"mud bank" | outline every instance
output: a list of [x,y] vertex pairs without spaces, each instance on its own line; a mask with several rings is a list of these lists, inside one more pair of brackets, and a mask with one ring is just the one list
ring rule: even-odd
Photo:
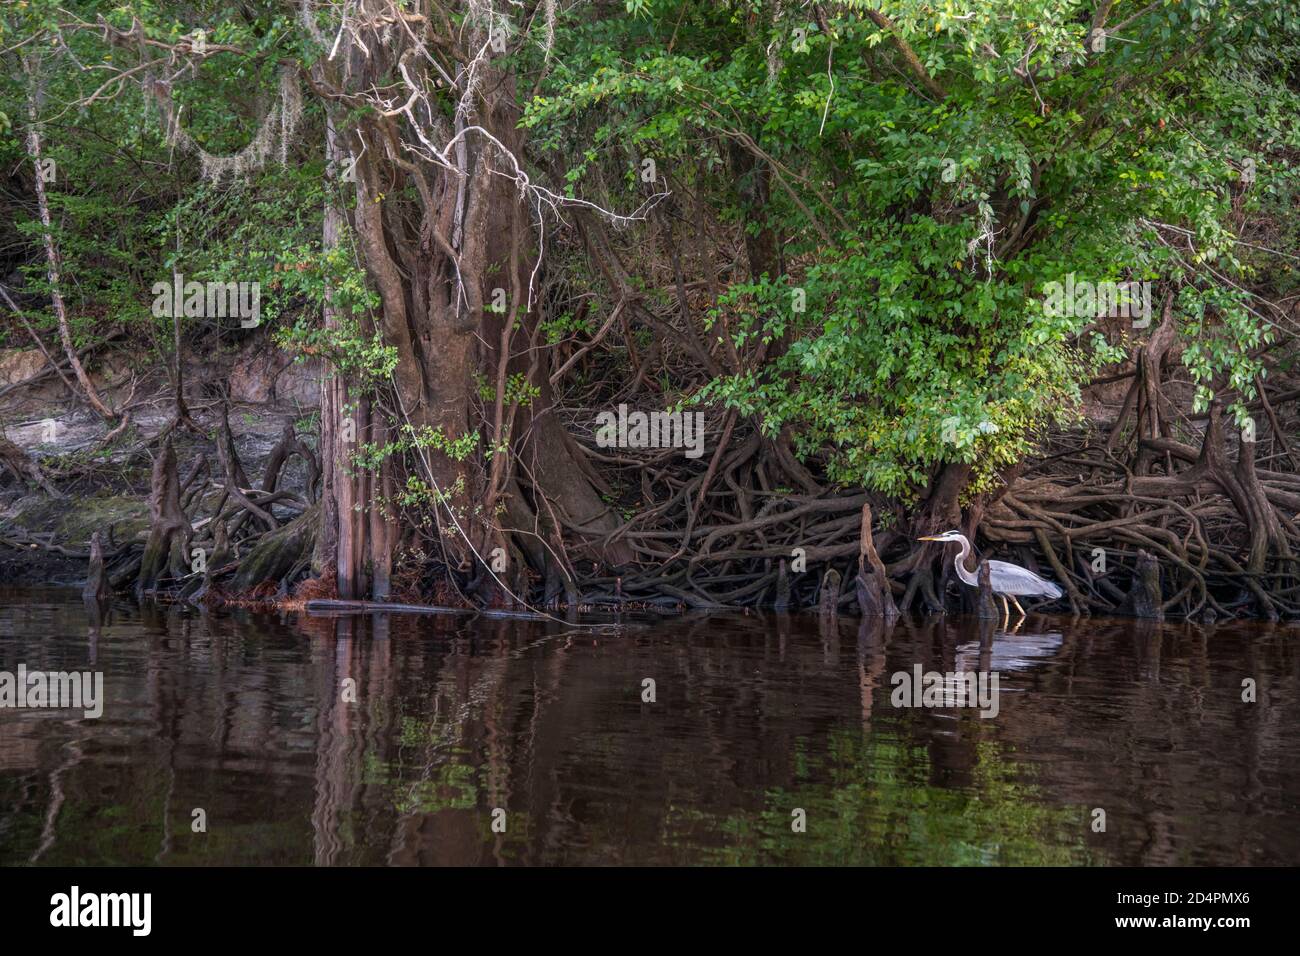
[[[15,448],[49,480],[46,488],[0,463],[0,583],[30,586],[51,585],[79,586],[86,579],[91,535],[99,532],[107,558],[145,541],[150,527],[150,477],[159,438],[173,423],[171,386],[157,366],[143,375],[135,369],[139,361],[119,351],[87,363],[93,381],[116,410],[131,412],[130,423],[120,436],[106,444],[106,424],[62,384],[37,350],[0,350],[0,439],[13,455]],[[261,475],[286,426],[293,427],[311,445],[319,395],[320,368],[315,364],[295,362],[260,335],[240,345],[210,341],[190,351],[184,361],[185,401],[196,429],[170,430],[179,471],[186,472],[202,461],[216,462],[223,419],[228,420],[236,455],[250,474]],[[309,471],[301,460],[289,459],[279,473],[280,488],[304,493]],[[220,493],[219,483],[204,477],[205,486],[192,489],[196,501],[214,502]],[[287,520],[294,512],[271,505],[267,507]]]

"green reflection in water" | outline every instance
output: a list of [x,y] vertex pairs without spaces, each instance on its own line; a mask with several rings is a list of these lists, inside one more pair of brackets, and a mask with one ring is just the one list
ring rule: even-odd
[[437,720],[425,721],[403,716],[399,736],[400,753],[395,759],[381,760],[371,754],[366,755],[366,784],[390,787],[393,807],[399,814],[434,813],[444,810],[473,810],[479,803],[479,773],[469,749],[448,745],[454,729]]
[[[824,758],[804,753],[797,762],[801,784],[792,789],[769,789],[763,793],[763,806],[756,812],[716,816],[693,808],[674,807],[666,826],[665,843],[696,847],[717,841],[705,838],[709,831],[726,833],[726,846],[703,846],[699,862],[738,865],[773,863],[805,865],[924,866],[1024,865],[1102,865],[1105,857],[1087,845],[1088,809],[1046,805],[1037,787],[1023,779],[1029,769],[1008,759],[997,743],[977,743],[970,787],[955,789],[931,784],[933,767],[926,749],[881,736],[864,736],[859,730],[832,731]],[[799,807],[806,812],[806,833],[792,831],[792,812]]]
[[477,770],[472,765],[453,761],[432,769],[426,777],[407,784],[400,784],[396,787],[394,807],[400,813],[432,813],[447,809],[462,810],[473,810],[478,804]]

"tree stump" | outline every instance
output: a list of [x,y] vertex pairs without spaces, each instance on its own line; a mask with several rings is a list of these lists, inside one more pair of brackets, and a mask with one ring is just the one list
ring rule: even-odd
[[787,611],[790,606],[790,583],[786,566],[784,559],[780,559],[778,566],[778,570],[775,599],[773,603],[773,608],[778,611]]
[[103,552],[100,533],[96,530],[91,537],[88,576],[82,592],[83,598],[88,601],[104,601],[111,597],[112,590],[105,570]]
[[1002,616],[998,608],[997,602],[991,587],[990,574],[990,567],[987,561],[982,561],[977,572],[978,584],[975,613],[978,620],[1000,620]]
[[833,567],[826,571],[822,581],[819,599],[819,614],[823,616],[832,616],[837,614],[841,587],[841,575]]
[[894,601],[885,567],[876,550],[871,529],[872,517],[870,505],[864,503],[861,516],[858,571],[855,582],[860,612],[864,617],[879,617],[890,623],[899,617],[899,611]]
[[1117,614],[1158,621],[1164,618],[1159,565],[1156,559],[1144,550],[1139,550],[1131,587],[1128,593],[1116,610]]
[[187,546],[190,538],[190,527],[180,503],[180,485],[174,448],[169,435],[154,464],[151,481],[150,508],[150,527],[143,554],[136,586],[137,595],[155,591],[159,581],[167,570],[177,576],[184,573]]

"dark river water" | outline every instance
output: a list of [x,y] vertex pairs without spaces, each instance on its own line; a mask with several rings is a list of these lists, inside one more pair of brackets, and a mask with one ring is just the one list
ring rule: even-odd
[[[0,590],[0,672],[101,671],[103,716],[86,720],[80,710],[0,707],[0,864],[344,864],[395,865],[646,864],[1115,865],[1300,863],[1300,625],[1160,625],[1033,616],[1013,631],[958,618],[931,618],[885,628],[856,620],[745,614],[630,619],[607,631],[528,621],[398,615],[342,617],[199,612],[189,608],[116,604],[97,621],[74,592]],[[985,718],[976,706],[895,707],[894,673],[912,674],[982,670],[998,675],[997,714]]]

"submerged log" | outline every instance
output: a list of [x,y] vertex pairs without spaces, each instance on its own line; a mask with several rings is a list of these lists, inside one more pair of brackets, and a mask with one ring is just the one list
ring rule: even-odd
[[311,614],[338,615],[369,613],[402,613],[463,616],[480,616],[494,618],[541,620],[549,619],[546,615],[534,612],[494,609],[479,609],[453,608],[438,606],[336,599],[315,599],[305,602],[304,609]]

